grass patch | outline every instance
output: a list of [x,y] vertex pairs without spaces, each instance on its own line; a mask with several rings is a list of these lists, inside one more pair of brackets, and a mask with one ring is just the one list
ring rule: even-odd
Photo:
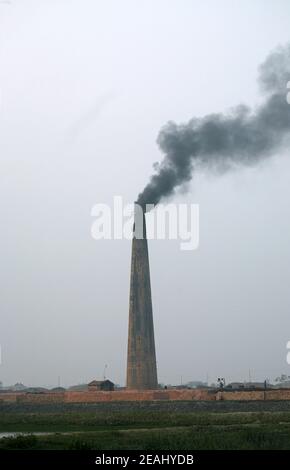
[[9,449],[33,449],[98,450],[184,450],[209,449],[290,449],[290,411],[234,411],[221,410],[217,403],[215,412],[211,404],[211,411],[195,410],[193,405],[185,407],[183,403],[175,403],[171,408],[156,404],[152,406],[135,406],[123,408],[115,405],[97,409],[93,407],[84,408],[76,407],[65,410],[49,408],[35,407],[26,409],[2,407],[0,415],[0,432],[49,432],[51,435],[22,435],[0,439],[0,450]]

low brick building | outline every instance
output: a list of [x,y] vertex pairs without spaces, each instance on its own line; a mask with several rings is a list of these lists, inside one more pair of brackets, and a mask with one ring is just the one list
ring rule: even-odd
[[94,380],[88,384],[88,390],[91,391],[113,391],[114,389],[114,383],[107,379],[100,381]]

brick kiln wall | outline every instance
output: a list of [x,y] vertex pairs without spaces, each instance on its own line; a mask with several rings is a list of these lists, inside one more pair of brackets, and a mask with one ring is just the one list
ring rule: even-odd
[[37,393],[26,393],[22,392],[8,393],[0,393],[0,402],[37,403],[89,403],[119,401],[156,401],[169,400],[176,401],[180,400],[211,401],[219,400],[234,401],[240,401],[283,400],[290,400],[290,389],[269,390],[235,391],[216,391],[204,389],[182,390],[174,390],[136,391],[132,390],[112,391],[84,391],[80,392],[76,391]]

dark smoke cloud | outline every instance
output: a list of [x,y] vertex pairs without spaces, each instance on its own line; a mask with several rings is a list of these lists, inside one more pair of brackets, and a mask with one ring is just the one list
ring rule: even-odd
[[187,123],[178,125],[171,121],[161,129],[157,141],[158,145],[165,156],[162,162],[154,168],[155,172],[139,197],[137,202],[142,205],[149,204],[157,204],[161,198],[171,196],[177,188],[190,181],[194,170],[200,168],[218,171],[226,171],[238,165],[254,165],[272,155],[284,145],[290,135],[290,107],[286,99],[287,91],[286,86],[290,78],[290,43],[284,47],[280,47],[268,56],[264,63],[259,68],[259,83],[261,92],[265,94],[264,101],[255,111],[244,105],[239,105],[226,114],[211,114],[201,118],[194,118]]

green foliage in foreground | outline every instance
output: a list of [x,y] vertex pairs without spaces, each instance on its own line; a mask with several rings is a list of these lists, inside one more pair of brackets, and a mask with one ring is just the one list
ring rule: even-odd
[[267,411],[255,412],[194,412],[181,413],[178,411],[149,411],[145,410],[121,411],[116,411],[112,412],[110,410],[98,412],[88,412],[46,413],[37,412],[29,413],[8,413],[2,412],[0,415],[0,432],[49,432],[104,431],[109,430],[154,428],[167,427],[167,428],[176,427],[219,425],[217,426],[260,424],[269,424],[290,423],[290,411],[282,412],[271,412]]
[[88,432],[68,435],[58,434],[43,436],[18,436],[14,438],[5,438],[0,440],[0,450],[9,449],[41,449],[90,450],[122,450],[136,449],[141,450],[171,450],[224,449],[228,450],[233,449],[290,449],[290,427],[282,425],[274,427],[266,425],[249,427],[237,426],[232,427],[222,426],[203,426],[184,428],[167,428],[155,430],[133,430]]
[[[50,432],[45,435],[22,435],[0,439],[0,450],[36,449],[95,450],[134,450],[173,450],[218,449],[290,449],[290,407],[287,403],[283,404],[285,410],[281,411],[281,404],[269,403],[255,405],[249,403],[248,408],[261,411],[232,411],[236,408],[240,410],[240,404],[229,404],[231,412],[224,405],[216,404],[206,405],[211,407],[209,412],[204,410],[205,405],[180,403],[163,404],[122,406],[109,404],[105,407],[89,407],[82,409],[78,407],[69,407],[65,410],[49,407],[29,407],[25,409],[17,406],[13,407],[2,406],[0,416],[0,432]],[[203,406],[202,410],[196,406]]]

